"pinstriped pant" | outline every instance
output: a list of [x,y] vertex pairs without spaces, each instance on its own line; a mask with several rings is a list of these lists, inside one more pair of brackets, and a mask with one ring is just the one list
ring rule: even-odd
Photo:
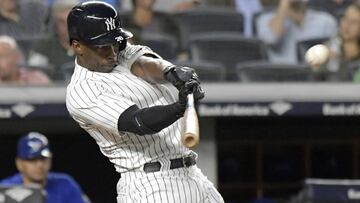
[[119,203],[223,203],[224,201],[221,196],[210,181],[204,176],[199,168],[195,165],[188,168],[181,168],[170,170],[165,170],[153,173],[135,172],[131,172],[123,173],[117,185],[117,190],[118,194],[117,201]]

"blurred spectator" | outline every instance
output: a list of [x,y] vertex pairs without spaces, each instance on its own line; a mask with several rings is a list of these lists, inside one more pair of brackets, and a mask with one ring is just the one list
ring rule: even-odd
[[252,1],[246,0],[235,0],[235,4],[237,11],[243,14],[244,18],[244,32],[245,36],[251,37],[253,32],[252,27],[252,19],[254,14],[261,11],[263,8],[260,0],[250,0]]
[[50,7],[54,2],[55,0],[44,0],[48,2],[47,3]]
[[57,81],[64,81],[63,65],[74,61],[74,54],[69,44],[69,39],[67,31],[67,16],[70,11],[72,7],[79,3],[79,0],[55,0],[52,6],[50,24],[50,30],[52,30],[45,38],[39,41],[34,46],[31,52],[29,57],[28,64],[32,66],[49,67],[46,69],[54,69],[50,71],[49,70],[51,79]]
[[[330,49],[330,57],[329,61],[325,64],[312,64],[316,74],[317,79],[323,81],[349,81],[353,80],[354,75],[354,71],[359,68],[360,62],[360,4],[351,4],[346,10],[344,15],[341,19],[340,24],[340,29],[338,34],[330,39],[325,45]],[[355,76],[355,80],[360,81],[360,71]]]
[[[120,4],[121,6],[121,1],[123,0],[101,0],[99,1],[103,1],[110,4],[116,8],[119,8]],[[41,1],[45,1],[46,4],[50,6],[54,5],[52,4],[57,0],[43,0]],[[91,1],[89,0],[82,0],[82,2],[85,1]]]
[[47,7],[43,4],[39,2],[24,1],[12,0],[0,0],[0,35],[7,35],[11,36],[15,38],[26,38],[31,37],[37,35],[45,30],[45,22],[47,14]]
[[33,70],[29,70],[25,68],[19,67],[22,62],[22,56],[20,50],[19,50],[16,42],[13,38],[6,36],[0,36],[0,83],[15,84],[31,84],[38,85],[49,84],[50,82],[49,78],[43,73],[39,71]]
[[341,17],[347,7],[355,1],[353,0],[309,0],[309,7],[316,8],[314,9],[322,10],[334,15],[337,18]]
[[278,4],[280,0],[261,0],[263,7],[266,8],[276,7]]
[[[178,1],[178,3],[172,6],[165,6],[166,4],[164,0],[160,0],[155,6],[155,10],[171,11],[171,9],[175,9],[175,11],[181,11],[190,9],[194,8],[200,4],[201,2],[201,0],[192,0],[182,1]],[[164,2],[165,4],[165,5],[163,4]]]
[[[119,5],[121,1],[122,0],[99,0],[105,2],[111,5],[115,8],[119,8],[120,5]],[[89,0],[81,0],[84,1],[91,1]]]
[[131,3],[132,1],[131,7],[133,8],[129,18],[124,19],[124,24],[126,28],[134,34],[134,38],[130,39],[131,43],[136,44],[141,44],[142,42],[142,38],[141,36],[143,32],[149,32],[154,31],[156,22],[154,22],[154,18],[155,13],[153,9],[154,4],[156,0],[132,0]]
[[103,1],[110,4],[116,8],[118,8],[119,7],[118,2],[117,0],[101,0]]
[[154,0],[132,0],[133,11],[129,19],[125,19],[124,25],[128,29],[133,33],[134,33],[134,37],[132,39],[132,43],[137,44],[142,43],[142,37],[147,35],[156,34],[167,34],[178,38],[178,30],[170,15],[167,13],[156,11],[153,10],[154,4],[158,1]]
[[206,6],[211,7],[222,7],[226,8],[226,7],[230,8],[234,8],[235,3],[234,0],[206,0],[205,3],[206,1]]
[[318,38],[330,37],[335,33],[337,33],[337,22],[335,18],[326,12],[316,11],[307,8],[307,0],[280,0],[276,11],[263,14],[258,18],[257,23],[258,37],[264,41],[265,43],[269,45],[269,53],[270,61],[274,62],[287,63],[293,64],[298,62],[296,48],[297,41]]
[[42,134],[35,132],[31,132],[19,139],[17,149],[16,166],[19,172],[19,173],[5,179],[0,182],[0,185],[4,185],[8,186],[15,185],[36,186],[43,187],[46,191],[46,198],[48,203],[82,203],[89,202],[79,186],[73,178],[66,174],[49,172],[51,167],[52,157],[47,138]]
[[[170,0],[172,1],[166,0],[157,0],[155,4],[154,5],[154,9],[155,11],[166,12],[173,12],[185,10],[193,8],[201,4],[201,0]],[[124,10],[133,10],[133,5],[131,1],[134,1],[132,0],[123,0],[121,8]]]

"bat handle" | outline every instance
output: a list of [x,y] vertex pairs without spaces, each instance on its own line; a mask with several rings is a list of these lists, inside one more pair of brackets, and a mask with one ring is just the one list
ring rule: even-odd
[[194,98],[193,93],[189,94],[187,96],[187,107],[194,107]]
[[183,119],[184,124],[183,126],[184,130],[182,136],[182,141],[185,146],[189,148],[193,148],[195,146],[199,143],[199,126],[198,119],[194,103],[194,98],[193,94],[190,94],[186,97],[188,98],[187,103],[187,105],[184,116],[184,121]]

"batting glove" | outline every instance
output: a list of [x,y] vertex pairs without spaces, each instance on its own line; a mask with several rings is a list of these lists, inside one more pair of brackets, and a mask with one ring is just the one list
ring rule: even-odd
[[183,87],[185,83],[191,80],[199,81],[197,82],[200,83],[198,75],[195,73],[194,69],[188,67],[178,66],[174,66],[176,65],[165,68],[164,73],[164,78],[170,82],[179,90]]
[[205,93],[202,88],[201,89],[200,82],[195,89],[194,92],[193,91],[195,101],[198,101],[204,98],[205,94]]
[[193,93],[195,101],[197,101],[203,98],[204,98],[204,92],[200,86],[200,84],[198,81],[194,80],[190,80],[183,85],[179,91],[179,103],[185,106],[186,106],[187,100],[187,95]]

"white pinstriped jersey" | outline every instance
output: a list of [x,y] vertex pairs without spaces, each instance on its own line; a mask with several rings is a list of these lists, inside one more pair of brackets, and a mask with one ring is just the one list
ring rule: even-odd
[[150,107],[157,105],[166,105],[176,102],[175,98],[165,86],[160,84],[151,84],[136,76],[130,72],[130,67],[137,58],[146,53],[154,53],[149,49],[142,46],[129,44],[125,50],[120,53],[120,64],[111,73],[103,73],[90,71],[76,63],[73,75],[67,89],[66,102],[67,108],[71,115],[80,125],[84,129],[94,138],[99,146],[102,153],[114,164],[117,171],[122,173],[139,169],[146,163],[156,160],[163,162],[167,160],[184,156],[190,153],[190,150],[184,147],[180,140],[180,127],[179,123],[181,119],[157,133],[150,135],[141,136],[128,132],[118,132],[118,118],[126,109],[135,104],[140,108]]
[[[174,103],[176,100],[167,88],[160,84],[151,84],[134,75],[130,71],[130,67],[137,58],[147,53],[155,54],[148,48],[141,46],[128,45],[126,49],[120,53],[119,59],[120,65],[109,73],[92,72],[76,63],[73,75],[67,89],[66,104],[71,115],[96,141],[101,151],[115,166],[116,170],[122,174],[117,186],[117,203],[223,203],[224,201],[213,185],[201,172],[196,165],[187,168],[183,167],[170,170],[170,160],[188,155],[191,151],[182,145],[180,138],[180,119],[158,133],[140,136],[130,132],[118,132],[118,118],[126,109],[135,104],[140,108]],[[145,163],[159,161],[161,165],[160,172],[147,173],[142,170]]]

